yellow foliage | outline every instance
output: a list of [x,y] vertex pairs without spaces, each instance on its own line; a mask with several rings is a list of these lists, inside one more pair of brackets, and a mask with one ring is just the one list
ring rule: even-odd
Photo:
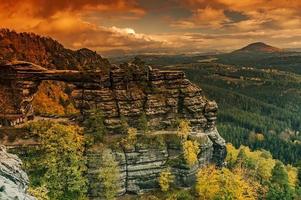
[[183,149],[184,157],[186,161],[189,166],[192,166],[197,163],[198,159],[198,155],[200,151],[199,147],[199,143],[197,141],[193,141],[187,140],[188,141],[184,141],[182,145],[183,145]]
[[196,192],[198,196],[198,199],[203,200],[225,199],[248,200],[253,200],[257,199],[257,190],[260,186],[257,182],[253,181],[246,176],[245,172],[241,169],[237,169],[233,172],[226,168],[216,169],[215,166],[209,166],[203,168],[198,171],[197,177]]
[[181,120],[179,124],[178,130],[177,131],[177,135],[184,140],[186,140],[188,136],[191,131],[190,122],[187,120]]
[[290,165],[287,165],[286,167],[288,175],[288,178],[289,184],[291,187],[295,187],[297,183],[298,179],[298,172],[297,168],[294,167]]
[[78,113],[78,110],[74,107],[75,106],[71,103],[67,105],[65,109],[65,114],[69,115],[70,114],[74,114]]
[[259,133],[257,133],[256,136],[256,140],[259,141],[263,141],[265,138],[263,134]]
[[133,141],[134,143],[137,139],[137,129],[135,128],[128,128],[128,136],[127,137],[129,141]]
[[135,144],[137,140],[137,129],[135,128],[128,128],[127,133],[127,137],[125,138],[121,141],[122,145],[127,149],[128,149],[132,148]]
[[268,156],[264,155],[265,152],[257,150],[255,151],[251,151],[248,147],[242,146],[238,149],[237,149],[231,144],[227,144],[227,154],[226,161],[229,165],[229,167],[233,167],[233,166],[238,163],[237,158],[239,151],[243,149],[244,152],[247,160],[241,161],[239,162],[245,162],[250,165],[252,165],[252,174],[258,178],[260,179],[260,181],[264,180],[268,181],[270,178],[272,174],[272,170],[275,164],[275,160],[269,155]]
[[51,199],[47,196],[48,191],[46,187],[44,186],[40,186],[42,187],[32,188],[30,187],[27,192],[31,195],[35,197],[38,200],[47,200]]
[[263,141],[265,138],[263,134],[262,133],[258,133],[252,132],[249,134],[249,141],[254,142],[259,141]]
[[225,160],[228,164],[232,166],[235,162],[236,162],[239,151],[239,150],[236,149],[231,143],[227,143],[226,145],[227,151],[227,156]]
[[161,171],[159,178],[159,184],[162,191],[165,192],[169,190],[170,189],[170,185],[174,180],[174,176],[172,174],[170,169],[166,169],[166,170]]

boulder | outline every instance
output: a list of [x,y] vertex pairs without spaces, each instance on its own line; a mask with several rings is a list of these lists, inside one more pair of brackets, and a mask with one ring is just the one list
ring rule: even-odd
[[28,187],[29,180],[27,174],[22,170],[21,165],[22,167],[22,162],[17,156],[13,154],[7,153],[6,149],[4,146],[0,146],[0,199],[3,200],[35,200],[35,198],[27,194],[26,191]]

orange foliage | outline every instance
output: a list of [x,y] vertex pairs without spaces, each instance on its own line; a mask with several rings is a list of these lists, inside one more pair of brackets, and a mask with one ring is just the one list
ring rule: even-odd
[[69,97],[63,90],[64,86],[62,83],[55,82],[49,81],[44,81],[40,86],[38,92],[37,92],[33,101],[33,105],[36,113],[41,114],[53,114],[58,115],[73,114],[77,112],[77,111],[72,103],[70,102]]

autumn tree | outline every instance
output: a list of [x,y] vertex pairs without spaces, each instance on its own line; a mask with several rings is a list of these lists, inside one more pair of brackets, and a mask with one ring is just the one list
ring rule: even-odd
[[186,162],[189,166],[192,166],[198,162],[198,155],[200,151],[199,147],[199,143],[196,141],[187,140],[182,143],[183,152],[184,156],[184,158]]
[[117,194],[120,188],[119,184],[120,180],[120,171],[118,163],[114,155],[110,149],[104,149],[101,156],[101,165],[99,171],[99,176],[101,183],[103,187],[103,196],[108,200],[113,200]]
[[248,178],[243,170],[239,168],[232,172],[226,168],[218,169],[214,166],[208,166],[200,169],[197,175],[196,192],[200,200],[213,200],[218,199],[225,200],[229,199],[244,200],[257,200],[257,191],[259,184],[252,180]]
[[185,119],[186,120],[182,120],[179,122],[178,131],[177,129],[177,134],[181,139],[186,140],[188,136],[191,131],[190,123],[189,121]]
[[121,144],[122,144],[124,148],[129,149],[133,148],[137,140],[137,129],[135,128],[130,128],[132,127],[128,128],[127,133],[127,134],[126,138],[123,138],[121,142]]
[[174,176],[172,174],[171,170],[168,168],[162,171],[161,172],[159,178],[159,184],[162,191],[165,192],[169,190],[170,189],[170,185],[172,184],[174,180]]

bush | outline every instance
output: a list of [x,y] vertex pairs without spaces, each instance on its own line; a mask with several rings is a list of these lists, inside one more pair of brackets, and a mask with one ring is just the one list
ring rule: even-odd
[[162,171],[161,172],[159,178],[159,184],[162,191],[165,192],[169,190],[170,188],[171,182],[172,184],[174,180],[174,176],[172,174],[170,169],[166,169]]
[[198,162],[198,155],[200,151],[199,147],[199,143],[197,141],[193,141],[187,140],[189,141],[184,141],[182,145],[183,145],[183,148],[184,158],[189,166],[192,166]]

